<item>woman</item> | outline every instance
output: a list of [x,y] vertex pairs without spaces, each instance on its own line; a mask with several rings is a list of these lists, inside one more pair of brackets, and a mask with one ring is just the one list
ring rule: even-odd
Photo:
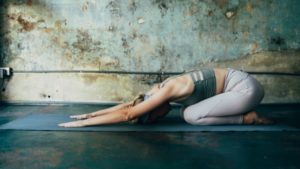
[[171,77],[167,79],[160,84],[155,86],[144,95],[140,95],[133,101],[128,103],[124,103],[110,108],[87,114],[70,116],[70,117],[79,120],[71,122],[58,124],[62,127],[78,127],[96,125],[109,124],[130,121],[141,123],[151,123],[164,116],[170,111],[170,102],[175,102],[183,105],[183,117],[186,122],[195,125],[208,125],[231,124],[268,124],[272,121],[258,116],[259,115],[252,109],[260,103],[264,95],[264,91],[260,83],[247,73],[228,68],[229,69],[216,69],[205,69],[193,71],[176,76]]

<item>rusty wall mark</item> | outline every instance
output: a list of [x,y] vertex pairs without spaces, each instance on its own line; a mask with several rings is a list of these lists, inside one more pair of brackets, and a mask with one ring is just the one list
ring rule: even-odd
[[46,22],[45,21],[44,19],[38,19],[38,17],[36,16],[31,16],[24,13],[7,13],[6,16],[6,18],[13,22],[14,24],[16,23],[21,26],[21,28],[17,30],[20,32],[29,32],[35,29],[35,28],[39,28],[39,25]]
[[34,29],[35,27],[35,23],[29,21],[24,19],[21,15],[17,18],[18,23],[22,26],[21,32],[22,31],[30,31]]
[[26,4],[29,6],[32,6],[33,2],[33,0],[27,0]]

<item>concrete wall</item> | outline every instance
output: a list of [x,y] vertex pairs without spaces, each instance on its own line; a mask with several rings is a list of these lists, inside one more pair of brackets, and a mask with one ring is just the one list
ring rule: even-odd
[[[231,67],[248,71],[264,71],[300,73],[299,61],[300,1],[296,0],[152,0],[50,0],[12,0],[1,3],[1,26],[0,49],[1,65],[11,67],[15,70],[27,70],[31,71],[48,70],[110,70],[133,71],[182,71],[205,67]],[[125,101],[132,98],[138,93],[148,89],[151,84],[159,81],[159,77],[146,75],[122,75],[82,73],[57,74],[15,73],[13,77],[7,82],[1,94],[1,101],[61,101],[96,102]],[[265,103],[284,102],[300,102],[300,77],[259,75],[255,77],[264,85],[266,92]]]

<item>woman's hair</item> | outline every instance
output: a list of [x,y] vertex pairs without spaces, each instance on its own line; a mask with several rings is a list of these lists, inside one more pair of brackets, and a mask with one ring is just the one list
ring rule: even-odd
[[134,106],[144,101],[145,94],[142,93],[140,94],[136,97],[134,99],[131,106]]
[[[144,101],[145,95],[146,94],[140,93],[139,95],[134,98],[131,105],[129,106],[132,107]],[[139,117],[138,117],[134,119],[130,121],[130,122],[135,124],[140,122]]]
[[[142,124],[151,123],[155,122],[158,118],[162,118],[163,117],[169,112],[170,108],[170,104],[167,102],[165,103],[164,103],[159,106],[151,111],[144,114],[130,121],[132,123],[137,124],[135,123]],[[132,102],[132,103],[130,106],[132,107],[146,100],[152,96],[145,94],[139,94]]]

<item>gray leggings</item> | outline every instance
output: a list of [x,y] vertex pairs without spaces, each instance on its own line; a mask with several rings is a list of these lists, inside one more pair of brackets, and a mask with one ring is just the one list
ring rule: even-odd
[[228,68],[228,73],[225,78],[225,82],[224,86],[223,93],[214,96],[192,105],[188,106],[183,112],[183,116],[185,121],[191,124],[196,125],[208,125],[231,124],[241,124],[243,121],[243,114],[249,112],[256,106],[260,103],[264,95],[264,91],[263,88],[259,82],[247,73]]

